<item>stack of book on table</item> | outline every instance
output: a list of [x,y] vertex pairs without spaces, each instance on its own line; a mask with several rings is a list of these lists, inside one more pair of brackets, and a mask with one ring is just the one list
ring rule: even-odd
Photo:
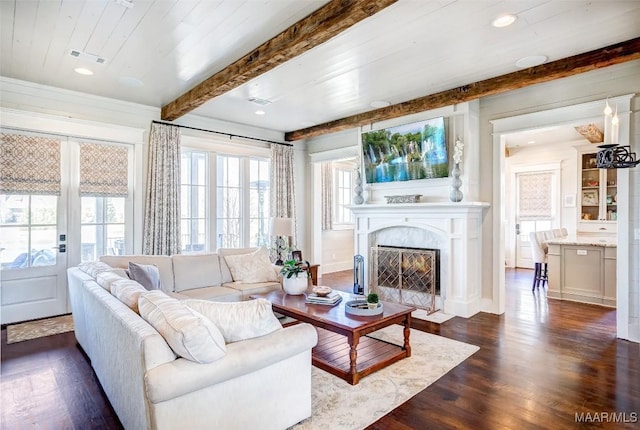
[[338,293],[336,291],[332,291],[331,293],[326,296],[319,296],[315,293],[308,294],[306,299],[306,303],[313,304],[334,305],[338,303],[342,300],[342,296]]

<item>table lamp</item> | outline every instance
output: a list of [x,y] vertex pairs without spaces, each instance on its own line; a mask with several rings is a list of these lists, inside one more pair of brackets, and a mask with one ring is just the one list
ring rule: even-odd
[[292,234],[293,230],[293,225],[292,218],[276,217],[270,219],[270,232],[271,236],[276,237],[275,241],[277,248],[277,259],[275,263],[277,265],[283,265],[282,254],[282,250],[284,249],[285,237],[289,238]]

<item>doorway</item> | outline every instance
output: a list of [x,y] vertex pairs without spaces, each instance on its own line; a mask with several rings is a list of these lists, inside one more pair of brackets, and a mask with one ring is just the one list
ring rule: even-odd
[[558,210],[560,190],[560,163],[551,163],[549,164],[527,164],[507,165],[510,171],[508,189],[514,195],[509,198],[509,208],[508,212],[513,217],[514,235],[507,238],[512,241],[506,244],[507,253],[513,253],[515,263],[509,267],[532,269],[534,267],[530,240],[530,233],[540,231],[549,230],[560,225],[562,221]]
[[[513,133],[526,130],[539,130],[562,126],[576,126],[601,117],[605,99],[581,104],[500,119],[491,121],[493,127],[494,205],[503,210],[494,210],[493,222],[494,248],[493,297],[493,311],[498,314],[505,313],[505,278],[506,246],[510,219],[506,214],[506,208],[510,193],[506,193],[505,168],[507,135]],[[620,298],[628,297],[631,280],[630,267],[626,262],[630,261],[630,243],[629,238],[630,214],[628,210],[619,212],[617,235],[617,270],[616,295]],[[617,104],[620,121],[620,130],[619,141],[621,145],[629,145],[630,137],[629,132],[632,94],[607,99],[611,103]],[[630,321],[629,300],[619,300],[616,311],[617,325],[617,337],[636,341],[635,327]],[[618,205],[624,207],[629,207],[630,193],[630,180],[628,171],[621,169],[618,173]]]

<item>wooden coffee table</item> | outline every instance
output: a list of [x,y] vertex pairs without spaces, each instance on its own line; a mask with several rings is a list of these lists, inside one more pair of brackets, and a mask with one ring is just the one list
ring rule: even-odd
[[[345,312],[345,303],[353,299],[351,294],[339,292],[343,297],[342,301],[334,306],[305,303],[306,295],[289,295],[280,290],[268,293],[251,295],[252,298],[265,298],[271,302],[274,311],[303,322],[313,324],[318,329],[318,344],[312,349],[312,364],[342,379],[355,386],[361,378],[404,358],[411,356],[410,335],[411,313],[415,308],[383,301],[384,313],[376,316],[354,316]],[[395,324],[403,324],[404,342],[402,347],[365,335]]]

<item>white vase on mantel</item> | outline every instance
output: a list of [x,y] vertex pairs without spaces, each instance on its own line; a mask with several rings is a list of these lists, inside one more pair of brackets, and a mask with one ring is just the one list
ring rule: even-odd
[[355,195],[353,200],[354,204],[359,205],[363,204],[364,203],[364,199],[362,195],[363,191],[361,174],[360,170],[357,170],[357,173],[355,183],[356,184],[354,189]]
[[460,176],[461,171],[460,170],[459,163],[455,163],[453,168],[451,172],[452,176],[451,188],[450,195],[450,200],[453,202],[460,202],[463,198],[463,194],[460,190],[462,183]]

